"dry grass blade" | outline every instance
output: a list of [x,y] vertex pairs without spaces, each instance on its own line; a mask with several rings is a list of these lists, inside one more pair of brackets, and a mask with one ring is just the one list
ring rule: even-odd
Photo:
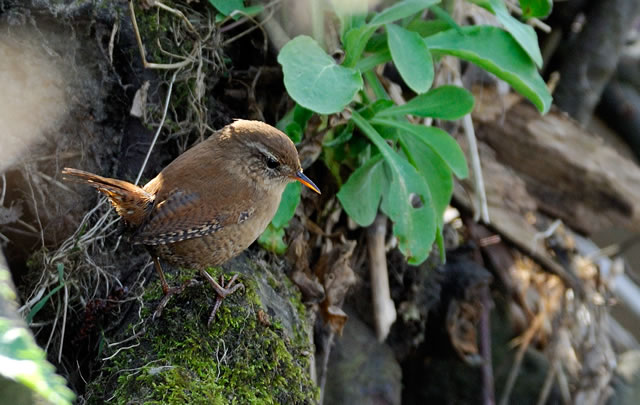
[[541,327],[547,315],[544,309],[538,313],[533,320],[530,327],[524,333],[519,340],[519,348],[514,359],[514,362],[505,385],[501,399],[499,403],[501,405],[508,405],[510,395],[520,370],[525,353],[531,342],[538,331]]
[[156,143],[165,121],[168,109],[173,87],[178,71],[177,69],[173,74],[167,92],[162,118],[152,141],[136,179],[134,183],[137,186],[139,182],[145,169],[152,151]]

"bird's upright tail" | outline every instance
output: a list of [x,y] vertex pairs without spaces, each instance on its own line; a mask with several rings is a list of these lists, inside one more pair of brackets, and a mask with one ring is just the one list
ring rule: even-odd
[[145,219],[153,204],[154,196],[146,192],[142,188],[128,182],[111,178],[104,177],[77,169],[69,168],[63,168],[62,174],[68,176],[63,179],[88,184],[107,196],[119,215],[130,225],[140,225]]

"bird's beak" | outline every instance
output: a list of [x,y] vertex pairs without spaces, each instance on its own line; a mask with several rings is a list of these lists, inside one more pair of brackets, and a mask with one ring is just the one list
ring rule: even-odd
[[304,175],[302,171],[298,171],[294,177],[293,178],[301,183],[319,194],[321,194],[321,193],[318,187],[305,175]]

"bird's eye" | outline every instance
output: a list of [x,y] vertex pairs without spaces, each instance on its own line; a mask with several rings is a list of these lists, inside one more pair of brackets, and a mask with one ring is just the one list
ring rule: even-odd
[[266,160],[267,167],[270,169],[275,169],[279,167],[280,166],[280,162],[276,159],[270,156],[268,156]]

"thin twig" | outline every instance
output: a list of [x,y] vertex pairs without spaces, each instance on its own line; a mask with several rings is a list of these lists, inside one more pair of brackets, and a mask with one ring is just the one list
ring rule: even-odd
[[486,224],[490,224],[490,220],[485,189],[477,143],[472,121],[471,114],[467,114],[463,119],[463,129],[469,145],[469,156],[471,165],[476,198],[474,201],[475,210],[474,215],[474,221],[478,221],[480,218]]
[[1,175],[2,183],[2,191],[0,195],[0,206],[2,206],[3,205],[6,192],[6,177],[4,173]]
[[73,193],[74,191],[70,188],[59,181],[48,175],[42,172],[39,171],[35,173],[43,179],[56,186],[69,193]]
[[[46,344],[44,348],[45,352],[49,353],[48,352],[49,345],[50,345],[53,339],[58,321],[59,319],[60,306],[56,304],[56,314],[54,318],[54,322],[52,327]],[[59,297],[57,297],[58,299],[59,301]]]
[[320,379],[318,386],[320,390],[320,399],[319,403],[322,404],[324,403],[324,399],[326,380],[327,380],[328,368],[329,359],[335,335],[334,331],[330,331],[326,341],[326,345],[324,349],[322,360],[322,365]]
[[115,45],[115,38],[117,33],[119,29],[119,19],[116,19],[113,25],[108,46],[108,53],[110,64],[113,65],[113,53]]
[[150,155],[162,129],[165,121],[168,109],[173,86],[178,72],[180,72],[177,69],[172,76],[167,93],[162,118],[153,139],[140,170],[134,184],[137,186],[148,162]]
[[542,325],[546,312],[543,303],[543,307],[533,320],[531,326],[525,331],[520,340],[520,346],[515,356],[513,364],[503,391],[499,405],[508,405],[511,392],[513,388],[519,372],[526,350],[531,342],[536,333]]
[[[469,159],[471,167],[475,198],[473,201],[474,211],[474,221],[482,220],[485,224],[490,224],[490,218],[488,208],[487,200],[478,148],[471,113],[463,117],[462,121],[464,133],[468,143],[469,149]],[[461,79],[459,69],[451,68],[450,70],[454,77],[452,81],[455,86],[464,87]],[[445,61],[448,59],[442,59]]]
[[45,249],[45,241],[43,227],[38,210],[38,202],[36,199],[34,189],[31,181],[32,175],[31,170],[28,170],[28,177],[27,181],[31,194],[33,202],[33,206],[35,213],[36,219],[38,223],[40,230],[39,229],[41,240],[42,248]]
[[[551,27],[537,18],[529,18],[526,22],[546,33],[551,33]],[[512,2],[507,0],[505,3],[508,9],[512,12],[522,17],[523,13],[519,6]]]
[[561,219],[556,219],[545,231],[537,232],[534,236],[532,240],[531,251],[535,252],[538,245],[538,240],[544,240],[550,238],[563,223]]
[[486,405],[491,405],[495,404],[494,380],[492,364],[491,341],[491,336],[490,311],[492,306],[492,302],[490,297],[488,285],[483,285],[481,292],[482,308],[480,322],[480,353],[483,359],[482,368],[483,388],[483,403]]
[[183,20],[192,33],[196,34],[197,36],[198,32],[191,23],[181,11],[167,6],[162,3],[156,0],[153,4],[154,6],[164,10],[177,16]]
[[102,358],[103,361],[105,361],[109,360],[113,358],[122,351],[134,348],[140,346],[140,344],[138,341],[137,343],[130,346],[122,347],[120,348],[114,353],[112,355],[105,358]]
[[17,218],[16,223],[21,225],[28,229],[30,231],[36,234],[38,234],[38,230],[30,224],[21,219]]
[[269,38],[266,31],[264,26],[265,22],[271,20],[274,13],[273,8],[268,15],[261,21],[256,20],[254,17],[247,14],[241,11],[238,11],[238,15],[239,14],[245,15],[246,18],[255,23],[255,25],[242,32],[227,40],[223,42],[222,46],[225,47],[242,37],[250,33],[256,29],[260,29],[262,31],[265,45],[264,47],[266,51],[266,47],[268,37]]
[[542,387],[538,400],[536,404],[539,405],[543,405],[547,403],[547,400],[557,373],[560,366],[560,356],[556,355],[553,359]]

